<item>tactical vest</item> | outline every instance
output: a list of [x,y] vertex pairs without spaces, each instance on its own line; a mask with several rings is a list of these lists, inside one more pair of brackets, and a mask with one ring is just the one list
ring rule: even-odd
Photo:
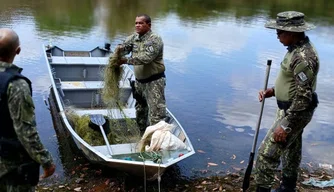
[[0,72],[0,120],[1,124],[0,133],[0,145],[2,146],[0,149],[0,154],[8,153],[6,152],[11,150],[13,146],[13,149],[24,148],[18,140],[13,126],[13,122],[9,112],[8,103],[7,91],[9,83],[14,80],[19,79],[24,79],[29,85],[32,94],[31,82],[29,79],[20,74],[20,72],[18,68],[14,67],[8,67],[4,72]]
[[30,88],[30,92],[32,93],[31,81],[27,78],[20,74],[20,70],[15,67],[8,67],[4,72],[0,72],[0,120],[1,124],[0,133],[0,157],[9,161],[13,160],[14,161],[18,160],[17,158],[23,157],[25,163],[19,165],[18,168],[13,170],[5,175],[9,184],[14,185],[26,185],[37,186],[39,179],[39,169],[40,165],[31,158],[21,143],[18,139],[14,129],[12,117],[11,119],[8,104],[8,99],[7,92],[9,83],[15,80],[20,79],[24,79],[28,84]]

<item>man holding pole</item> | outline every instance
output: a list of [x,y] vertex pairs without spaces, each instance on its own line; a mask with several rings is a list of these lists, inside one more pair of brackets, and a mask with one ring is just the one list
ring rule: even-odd
[[318,101],[315,91],[316,87],[317,74],[319,69],[319,60],[315,49],[304,32],[313,29],[314,26],[305,22],[303,13],[292,11],[278,13],[276,20],[266,23],[265,28],[276,29],[278,39],[288,50],[281,64],[281,67],[274,87],[259,92],[259,101],[262,102],[266,98],[276,96],[278,107],[275,121],[262,142],[259,151],[256,162],[255,180],[257,185],[257,192],[269,192],[274,182],[275,171],[280,164],[280,159],[282,162],[282,168],[283,168],[281,185],[274,191],[279,192],[292,192],[296,191],[296,186],[299,164],[300,166],[302,151],[302,136],[303,130],[311,120],[315,109],[317,107]]

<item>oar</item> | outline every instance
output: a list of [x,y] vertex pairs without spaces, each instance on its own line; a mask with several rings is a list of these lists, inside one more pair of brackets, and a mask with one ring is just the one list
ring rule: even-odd
[[111,157],[112,155],[112,151],[110,147],[110,145],[104,130],[102,126],[106,123],[106,121],[102,114],[91,114],[93,115],[89,115],[91,123],[92,123],[100,127],[100,130],[106,143],[107,149],[110,155]]
[[[243,182],[243,192],[247,191],[248,187],[249,189],[250,181],[250,176],[252,171],[254,158],[256,145],[258,137],[259,130],[261,122],[264,106],[265,100],[265,96],[263,96],[259,118],[257,123],[257,127],[255,131],[255,134],[253,142],[252,150],[250,154],[248,165],[247,169],[246,170]],[[267,88],[269,76],[272,60],[267,60],[266,77],[264,87],[264,92]]]

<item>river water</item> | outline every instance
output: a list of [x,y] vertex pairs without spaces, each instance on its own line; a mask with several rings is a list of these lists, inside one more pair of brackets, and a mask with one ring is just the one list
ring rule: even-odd
[[[135,16],[140,13],[148,13],[152,18],[152,30],[161,35],[165,43],[164,56],[166,67],[167,82],[166,93],[167,105],[183,126],[198,153],[177,165],[181,175],[188,177],[196,177],[215,174],[219,171],[227,171],[246,167],[260,109],[260,104],[257,100],[257,92],[263,88],[267,58],[273,60],[269,81],[269,86],[273,85],[282,59],[287,49],[278,42],[275,31],[264,28],[265,21],[274,18],[278,12],[288,10],[297,10],[305,13],[307,21],[313,22],[318,27],[307,34],[318,50],[321,62],[317,90],[321,102],[310,124],[305,128],[303,148],[303,166],[317,167],[318,163],[334,164],[334,105],[332,101],[334,90],[334,57],[334,1],[328,0],[270,0],[148,0],[144,1],[134,0],[59,0],[55,1],[33,0],[1,0],[0,11],[0,27],[8,27],[13,29],[20,35],[22,51],[14,63],[24,68],[23,74],[32,79],[34,92],[33,97],[36,107],[36,114],[39,133],[44,144],[51,152],[57,164],[57,175],[63,175],[64,154],[60,149],[50,114],[43,101],[48,95],[50,81],[42,51],[42,45],[49,43],[68,49],[92,49],[107,42],[111,43],[112,47],[121,42],[134,31]],[[275,99],[268,99],[265,105],[258,145],[273,121],[276,107]],[[208,167],[209,162],[219,165]]]

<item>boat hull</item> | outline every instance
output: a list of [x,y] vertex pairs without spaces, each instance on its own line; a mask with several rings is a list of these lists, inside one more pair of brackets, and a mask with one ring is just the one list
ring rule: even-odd
[[69,146],[74,150],[70,151],[80,150],[80,154],[84,155],[90,162],[102,165],[107,167],[116,169],[140,177],[146,177],[147,180],[153,180],[157,179],[160,174],[160,176],[168,169],[164,167],[160,167],[145,165],[145,163],[139,164],[131,164],[131,162],[127,163],[121,162],[114,162],[106,161],[102,158],[91,151],[83,145],[74,137],[70,133],[67,128],[65,123],[59,114],[59,109],[56,104],[53,89],[51,86],[48,101],[50,111],[55,129],[57,130],[57,134],[61,134],[61,139],[65,139],[69,140]]
[[[173,124],[174,127],[171,133],[185,143],[186,149],[169,151],[162,151],[158,152],[161,156],[159,161],[153,160],[150,156],[146,156],[139,152],[134,143],[115,144],[107,147],[107,145],[97,146],[93,146],[89,144],[80,137],[70,123],[66,114],[66,108],[74,106],[76,113],[83,112],[86,114],[100,113],[102,111],[111,111],[101,101],[100,89],[102,88],[101,83],[103,79],[98,75],[101,68],[105,67],[108,60],[109,52],[98,47],[90,51],[65,51],[58,47],[44,47],[45,59],[48,65],[49,73],[52,83],[48,100],[48,104],[57,134],[70,140],[69,145],[75,151],[80,151],[90,162],[106,166],[138,176],[143,177],[148,180],[154,180],[160,176],[170,167],[195,153],[190,141],[181,125],[168,109],[167,110],[170,119],[168,123]],[[121,99],[126,104],[129,117],[135,119],[135,108],[134,110],[135,101],[132,96],[131,90],[128,79],[134,79],[133,71],[128,66],[124,66],[125,74],[120,84],[122,88],[122,94]],[[111,118],[119,119],[125,117],[117,113],[112,114]],[[112,148],[112,152],[107,150],[108,147]]]

